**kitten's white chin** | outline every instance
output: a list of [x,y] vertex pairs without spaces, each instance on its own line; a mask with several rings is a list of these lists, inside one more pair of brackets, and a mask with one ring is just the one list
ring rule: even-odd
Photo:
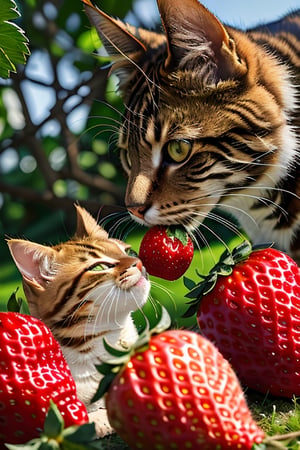
[[143,274],[137,282],[136,282],[135,286],[138,287],[142,287],[143,291],[148,291],[147,298],[150,290],[150,282]]
[[135,283],[135,285],[130,288],[130,297],[126,291],[126,294],[123,300],[127,306],[128,308],[130,304],[131,299],[132,300],[133,300],[132,306],[132,310],[139,309],[137,308],[142,308],[145,304],[148,298],[150,290],[151,285],[149,280],[143,276],[141,276],[139,280]]

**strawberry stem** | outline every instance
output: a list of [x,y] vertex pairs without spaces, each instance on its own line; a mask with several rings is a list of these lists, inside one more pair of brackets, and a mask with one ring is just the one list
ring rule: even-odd
[[166,233],[168,237],[172,238],[176,238],[185,246],[186,246],[188,242],[189,236],[187,232],[184,228],[177,226],[170,226],[166,229]]
[[258,450],[261,448],[263,450],[273,450],[278,449],[283,450],[287,450],[288,446],[290,445],[300,437],[300,431],[295,431],[297,432],[292,432],[280,435],[269,436],[265,438],[262,444],[259,444],[255,447],[254,445],[253,449]]
[[249,241],[244,241],[231,251],[227,249],[222,254],[218,263],[212,268],[207,276],[203,276],[198,273],[197,274],[201,279],[200,283],[195,283],[191,280],[184,277],[184,284],[189,290],[185,297],[193,299],[188,303],[189,307],[183,316],[185,318],[190,317],[196,313],[203,296],[210,292],[214,287],[219,276],[229,276],[232,272],[234,266],[238,263],[247,259],[252,250],[252,247]]

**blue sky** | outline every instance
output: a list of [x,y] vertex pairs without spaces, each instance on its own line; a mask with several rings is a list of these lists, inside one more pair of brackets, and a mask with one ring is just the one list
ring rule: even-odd
[[238,1],[236,0],[203,0],[204,5],[218,16],[224,22],[234,26],[243,28],[247,27],[268,21],[276,20],[285,14],[293,10],[300,8],[300,0],[253,0],[249,1],[243,0]]
[[[257,25],[266,21],[271,21],[276,20],[290,11],[300,8],[300,0],[227,0],[202,0],[203,4],[215,14],[218,16],[220,20],[228,24],[236,27],[245,28]],[[138,3],[145,18],[145,22],[151,26],[151,19],[156,12],[157,14],[156,0],[138,0]]]
[[[300,0],[225,0],[202,0],[204,5],[219,17],[220,20],[233,26],[244,28],[256,25],[265,21],[271,21],[277,19],[286,13],[294,9],[300,8]],[[29,83],[26,89],[27,98],[35,105],[32,109],[32,119],[35,123],[39,123],[45,116],[52,105],[53,101],[52,93],[48,89],[43,89],[43,93],[35,84]],[[136,7],[143,18],[145,23],[151,28],[157,18],[158,13],[156,0],[137,0]],[[31,58],[31,63],[27,65],[27,70],[31,71],[31,66],[35,73],[40,70],[40,77],[44,76],[49,77],[47,61],[45,61],[45,55],[42,51],[38,52],[35,59]],[[72,118],[69,126],[73,125],[74,131],[85,121]],[[70,68],[64,72],[65,79],[71,83],[76,81],[72,80],[73,72]],[[134,23],[129,13],[126,18],[128,22]],[[69,68],[65,61],[64,67]],[[75,116],[78,117],[78,110]]]

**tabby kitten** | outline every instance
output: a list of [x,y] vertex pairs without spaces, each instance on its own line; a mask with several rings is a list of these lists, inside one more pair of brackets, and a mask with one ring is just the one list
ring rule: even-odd
[[207,216],[217,222],[222,220],[216,211],[211,210],[216,206],[234,215],[254,242],[275,241],[280,248],[289,252],[295,257],[300,248],[300,212],[299,135],[300,117],[297,99],[300,83],[300,9],[278,21],[245,32],[224,25],[197,0],[157,0],[164,30],[162,34],[139,29],[112,18],[93,6],[89,0],[83,0],[88,17],[97,30],[113,62],[112,71],[119,77],[119,89],[126,105],[119,137],[122,163],[129,177],[126,198],[127,208],[135,220],[148,226],[159,224],[181,224],[190,230],[196,230],[201,238],[201,224]]
[[[106,353],[103,344],[103,337],[111,345],[121,350],[130,347],[137,337],[137,332],[130,313],[140,308],[145,304],[149,293],[150,285],[141,262],[138,258],[129,255],[130,246],[118,240],[110,238],[85,209],[77,206],[77,228],[75,236],[67,242],[51,247],[19,239],[10,239],[8,243],[11,254],[23,278],[24,290],[31,314],[40,319],[49,326],[62,349],[76,383],[79,398],[86,404],[89,413],[103,406],[102,402],[90,403],[100,382],[101,376],[94,365],[101,363]],[[102,423],[96,423],[99,436],[110,430]],[[92,414],[91,418],[97,422],[97,414]]]

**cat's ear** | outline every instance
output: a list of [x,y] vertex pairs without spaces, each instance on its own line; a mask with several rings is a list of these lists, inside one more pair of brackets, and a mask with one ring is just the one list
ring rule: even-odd
[[163,25],[167,36],[168,54],[165,64],[165,70],[175,70],[181,65],[182,68],[187,67],[191,67],[199,65],[199,60],[209,61],[215,65],[215,81],[235,79],[246,73],[247,69],[245,62],[241,60],[236,51],[235,43],[219,20],[206,8],[196,0],[157,0],[158,5]]
[[106,14],[98,8],[93,5],[90,0],[83,0],[85,11],[91,23],[96,29],[100,37],[105,49],[113,62],[112,70],[117,71],[116,75],[120,78],[129,76],[128,75],[127,71],[132,71],[132,66],[140,59],[142,54],[146,51],[145,45],[134,35],[135,27],[125,25],[122,21],[113,18]]
[[95,219],[83,208],[78,205],[75,205],[77,214],[77,226],[75,236],[77,238],[93,237],[102,240],[108,239],[108,234],[103,228],[99,226]]
[[24,240],[18,239],[10,239],[8,242],[9,249],[14,261],[24,280],[32,284],[39,289],[44,289],[45,285],[55,277],[55,251],[50,247]]

